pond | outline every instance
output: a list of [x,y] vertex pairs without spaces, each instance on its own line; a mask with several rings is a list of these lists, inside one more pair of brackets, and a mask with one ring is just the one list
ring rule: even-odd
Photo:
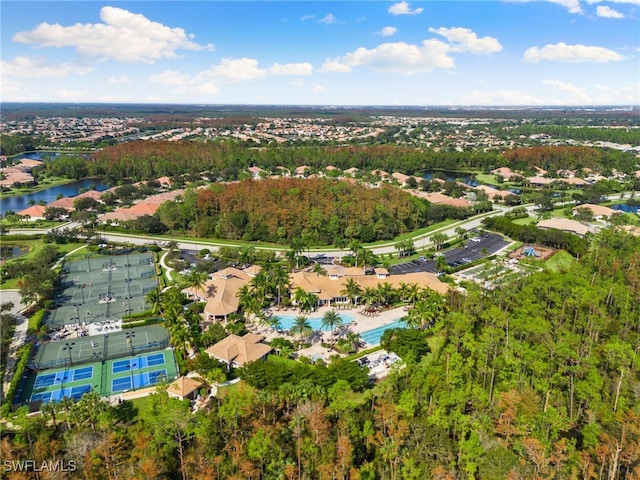
[[100,191],[106,190],[109,186],[96,179],[90,179],[88,178],[63,185],[54,186],[44,190],[23,195],[4,198],[0,199],[0,212],[4,213],[10,210],[18,212],[27,208],[34,203],[37,204],[42,201],[48,204],[56,200],[60,194],[65,197],[72,197],[82,193],[82,191],[94,189]]
[[422,173],[422,177],[427,180],[431,180],[435,178],[439,178],[448,181],[459,181],[463,183],[472,187],[477,187],[479,183],[473,174],[463,172],[440,170],[429,170]]
[[25,245],[0,245],[0,260],[6,261],[15,259],[23,256],[29,253],[29,247]]
[[630,206],[632,205],[621,204],[618,204],[611,207],[614,210],[621,211],[627,213],[640,213],[640,205]]

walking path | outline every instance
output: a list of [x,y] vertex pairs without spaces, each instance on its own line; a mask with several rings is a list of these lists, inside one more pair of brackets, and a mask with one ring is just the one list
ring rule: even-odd
[[160,258],[159,262],[160,262],[161,267],[165,270],[165,275],[167,279],[169,286],[173,281],[172,274],[173,268],[167,265],[165,261],[167,256],[169,253],[169,251],[165,251]]

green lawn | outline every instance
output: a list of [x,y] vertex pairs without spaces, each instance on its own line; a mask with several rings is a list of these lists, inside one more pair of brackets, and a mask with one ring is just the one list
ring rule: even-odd
[[558,271],[563,269],[568,268],[574,263],[575,259],[567,252],[563,250],[560,250],[545,262],[545,266],[551,270]]
[[533,225],[537,224],[538,220],[536,218],[532,217],[523,217],[525,218],[520,218],[513,220],[513,224],[514,223],[518,225]]
[[[30,250],[28,254],[17,259],[15,261],[31,260],[43,249],[45,245],[55,245],[63,255],[77,248],[86,245],[83,243],[53,244],[47,244],[41,239],[34,239],[32,240],[19,240],[15,241],[7,240],[3,240],[3,245],[27,245]],[[7,281],[0,283],[0,289],[13,289],[17,288],[18,279],[8,279]]]

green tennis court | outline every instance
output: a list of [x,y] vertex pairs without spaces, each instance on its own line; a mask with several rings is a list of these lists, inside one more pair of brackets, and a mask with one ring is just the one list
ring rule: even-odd
[[118,320],[128,314],[138,313],[146,309],[146,296],[151,290],[159,288],[153,256],[148,253],[105,256],[88,256],[84,259],[64,262],[60,282],[62,289],[56,293],[54,307],[45,321],[55,330],[70,324],[74,326],[103,321]]
[[157,352],[144,353],[114,360],[85,364],[80,367],[72,367],[42,371],[32,371],[23,382],[15,398],[22,404],[37,402],[49,403],[59,401],[66,396],[78,400],[85,392],[94,391],[103,398],[128,391],[149,387],[160,383],[173,381],[178,377],[178,373],[173,350],[169,348]]
[[57,341],[44,342],[37,347],[30,366],[33,370],[43,370],[64,367],[71,368],[82,364],[119,358],[163,349],[169,346],[169,337],[166,329],[158,325],[149,325],[108,332],[101,335],[95,335]]

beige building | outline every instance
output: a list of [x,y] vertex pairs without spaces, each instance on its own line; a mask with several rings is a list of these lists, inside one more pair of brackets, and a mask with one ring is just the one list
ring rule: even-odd
[[583,204],[578,206],[573,209],[573,214],[576,215],[578,209],[583,208],[590,211],[594,218],[600,219],[601,218],[608,218],[617,213],[619,213],[611,208],[605,206],[594,204]]
[[249,333],[241,337],[233,334],[206,349],[206,353],[211,357],[227,364],[229,368],[233,367],[235,368],[240,367],[248,363],[265,358],[272,349],[269,345],[262,343],[264,336]]
[[239,290],[261,271],[259,266],[253,266],[243,270],[231,267],[225,269],[211,274],[210,278],[202,287],[196,288],[191,287],[181,290],[189,298],[206,303],[204,310],[205,318],[210,321],[218,320],[222,320],[226,321],[229,315],[237,312],[239,308],[239,299],[237,295]]
[[326,276],[311,272],[297,272],[290,275],[291,289],[302,288],[305,292],[316,294],[319,299],[319,306],[331,306],[336,304],[349,302],[347,297],[343,293],[346,284],[351,278],[363,288],[376,288],[386,282],[396,289],[402,284],[415,284],[422,288],[428,288],[444,295],[449,289],[449,285],[440,281],[435,274],[427,272],[417,272],[400,275],[389,275],[387,269],[377,268],[374,275],[364,275],[361,268],[328,267]]
[[184,376],[181,376],[173,382],[167,387],[167,392],[169,396],[182,400],[188,399],[193,400],[197,398],[199,389],[203,387],[203,383],[195,379]]
[[555,229],[575,234],[582,237],[593,230],[586,225],[577,221],[568,219],[558,218],[552,218],[540,221],[537,225],[538,228],[549,229]]

